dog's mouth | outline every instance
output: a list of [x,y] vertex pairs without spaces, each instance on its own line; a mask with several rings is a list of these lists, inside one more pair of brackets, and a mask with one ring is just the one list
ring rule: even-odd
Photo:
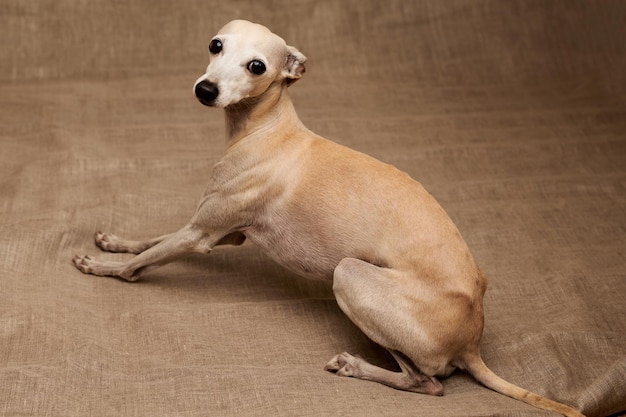
[[218,88],[216,84],[208,81],[204,80],[195,85],[194,92],[196,96],[201,103],[206,106],[214,106],[215,101],[219,94]]
[[204,98],[197,97],[200,103],[206,106],[211,107],[214,105],[214,101],[209,101],[202,99]]

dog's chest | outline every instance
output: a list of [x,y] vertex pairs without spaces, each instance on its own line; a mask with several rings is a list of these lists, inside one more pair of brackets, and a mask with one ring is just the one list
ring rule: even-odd
[[271,220],[260,219],[255,225],[244,232],[248,239],[257,245],[274,260],[286,268],[304,277],[316,279],[332,279],[334,268],[345,255],[337,248],[332,248],[333,244],[332,239],[323,239],[320,235],[320,231],[307,228],[307,222],[298,222],[285,213],[273,213]]

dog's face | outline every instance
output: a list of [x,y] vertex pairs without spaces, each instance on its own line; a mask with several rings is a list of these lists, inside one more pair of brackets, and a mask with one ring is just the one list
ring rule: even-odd
[[224,108],[248,98],[260,96],[273,82],[292,82],[302,77],[305,70],[304,63],[307,58],[296,49],[286,44],[284,40],[263,26],[242,20],[235,20],[225,25],[209,43],[210,62],[204,75],[199,78],[194,86],[194,91],[200,102],[206,105]]

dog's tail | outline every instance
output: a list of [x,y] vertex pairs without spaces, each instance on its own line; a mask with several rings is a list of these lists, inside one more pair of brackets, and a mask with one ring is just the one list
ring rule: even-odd
[[556,412],[568,417],[584,417],[584,415],[571,407],[546,398],[510,383],[501,378],[491,371],[485,364],[480,356],[480,353],[467,353],[463,359],[463,368],[469,372],[478,382],[495,391],[544,410]]

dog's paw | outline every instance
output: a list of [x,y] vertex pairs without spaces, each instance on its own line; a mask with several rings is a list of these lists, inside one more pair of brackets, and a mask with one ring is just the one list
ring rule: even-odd
[[99,231],[94,236],[95,243],[98,247],[104,251],[113,252],[120,252],[122,248],[120,246],[120,239],[116,235]]
[[93,274],[93,267],[94,259],[86,255],[84,256],[76,256],[71,260],[76,268],[83,273],[88,274]]
[[357,376],[355,375],[358,371],[357,363],[359,359],[346,352],[344,352],[335,356],[328,362],[324,368],[324,370],[334,373],[339,376],[352,377]]

